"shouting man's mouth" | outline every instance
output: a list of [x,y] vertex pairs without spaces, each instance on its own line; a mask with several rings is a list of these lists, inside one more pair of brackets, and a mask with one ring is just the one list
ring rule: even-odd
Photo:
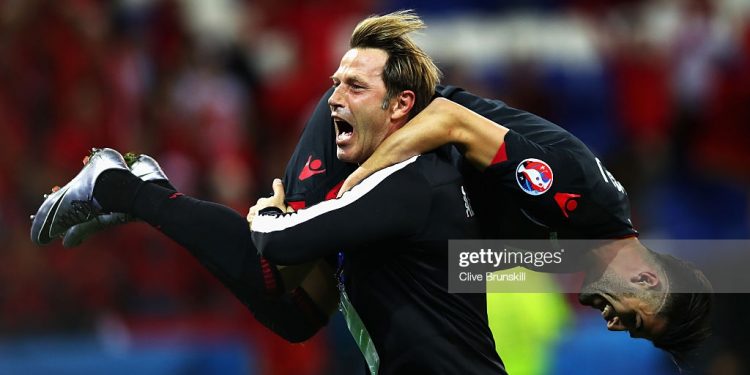
[[616,312],[612,305],[607,303],[601,310],[601,314],[603,318],[607,321],[607,328],[611,328],[619,322],[619,318],[616,314]]
[[582,300],[581,303],[588,305],[592,307],[601,311],[601,315],[606,322],[607,320],[607,328],[610,329],[619,323],[620,319],[615,309],[609,301],[602,295],[597,294],[592,296],[586,296],[585,300]]
[[343,120],[338,118],[334,118],[334,124],[336,132],[336,144],[339,146],[343,146],[352,138],[353,134],[353,127],[347,122]]

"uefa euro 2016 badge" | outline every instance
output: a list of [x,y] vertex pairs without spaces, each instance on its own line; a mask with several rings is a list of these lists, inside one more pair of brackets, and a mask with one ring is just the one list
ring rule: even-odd
[[520,162],[516,170],[516,177],[518,184],[524,192],[533,196],[537,196],[543,194],[549,190],[553,182],[553,172],[547,163],[541,160],[533,158],[529,158]]

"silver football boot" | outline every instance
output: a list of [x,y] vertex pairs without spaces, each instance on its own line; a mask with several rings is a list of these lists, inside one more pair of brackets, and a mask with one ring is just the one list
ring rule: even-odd
[[[90,220],[73,226],[66,232],[63,238],[63,245],[67,248],[75,247],[79,245],[92,235],[105,229],[137,220],[129,214],[121,213],[106,213],[97,216]],[[128,153],[124,157],[132,173],[144,181],[164,180],[168,180],[166,175],[156,161],[149,156],[144,154],[138,155]]]
[[124,159],[117,151],[107,148],[102,149],[93,149],[83,168],[68,184],[50,194],[45,196],[45,200],[37,212],[32,216],[31,239],[35,244],[42,245],[50,242],[55,238],[61,235],[72,226],[92,219],[101,213],[101,208],[93,197],[93,188],[97,178],[102,172],[112,169],[128,169]]

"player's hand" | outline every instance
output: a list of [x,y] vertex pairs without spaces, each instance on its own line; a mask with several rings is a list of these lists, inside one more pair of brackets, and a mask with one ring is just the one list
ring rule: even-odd
[[283,182],[277,178],[272,183],[273,194],[271,197],[263,198],[259,198],[254,206],[250,207],[249,212],[246,218],[250,227],[253,220],[260,210],[270,207],[275,207],[279,209],[283,212],[294,212],[293,208],[285,205],[285,196]]
[[360,166],[351,174],[347,178],[344,182],[337,195],[337,197],[341,197],[345,192],[349,190],[353,187],[358,184],[363,180],[371,175],[374,172],[361,166]]

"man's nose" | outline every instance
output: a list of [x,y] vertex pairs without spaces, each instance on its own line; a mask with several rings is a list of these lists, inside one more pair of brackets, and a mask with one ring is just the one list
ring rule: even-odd
[[341,95],[341,85],[340,85],[336,87],[335,87],[333,92],[329,98],[328,100],[328,104],[332,109],[338,108],[342,106]]

